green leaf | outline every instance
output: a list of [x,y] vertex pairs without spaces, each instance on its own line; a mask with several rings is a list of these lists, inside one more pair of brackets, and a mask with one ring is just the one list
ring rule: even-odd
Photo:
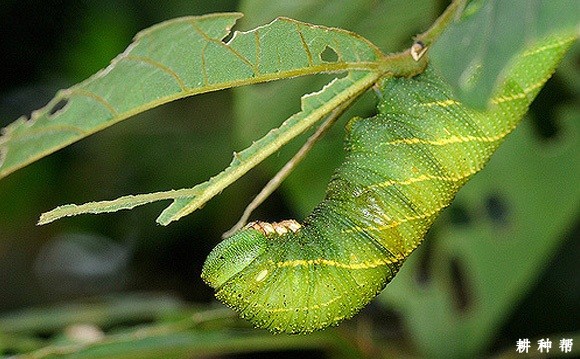
[[511,0],[509,1],[477,1],[466,9],[464,20],[448,28],[433,46],[430,52],[430,58],[446,80],[451,84],[460,100],[467,104],[481,109],[485,108],[492,93],[505,77],[505,70],[509,63],[520,50],[528,47],[539,39],[562,32],[575,31],[580,34],[580,2],[573,0],[556,0],[552,1],[532,0]]
[[[76,141],[136,114],[168,102],[192,95],[238,86],[315,73],[354,70],[373,70],[382,54],[375,46],[361,37],[343,30],[311,25],[284,18],[280,18],[267,25],[245,33],[236,32],[229,42],[222,42],[241,14],[233,13],[180,18],[161,23],[139,33],[132,44],[107,67],[82,83],[61,91],[43,108],[34,112],[28,121],[24,116],[3,129],[0,141],[0,178],[28,164]],[[337,55],[336,61],[323,61],[320,54],[330,47]]]

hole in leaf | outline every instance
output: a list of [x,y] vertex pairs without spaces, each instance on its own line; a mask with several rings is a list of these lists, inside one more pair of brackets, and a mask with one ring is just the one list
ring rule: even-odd
[[416,272],[415,279],[418,285],[422,287],[427,287],[432,278],[433,266],[433,258],[434,242],[435,238],[429,232],[422,245],[423,249],[419,258],[418,268]]
[[221,42],[225,44],[229,44],[228,43],[233,37],[235,33],[235,31],[231,30],[233,31],[231,31],[221,39]]
[[546,82],[544,87],[530,106],[530,111],[533,115],[533,124],[535,132],[543,141],[557,140],[561,129],[556,120],[558,116],[557,112],[561,105],[575,101],[574,97],[563,82],[557,75]]
[[326,46],[324,50],[321,52],[320,57],[322,61],[326,62],[333,63],[338,61],[339,57],[335,50],[328,46]]
[[401,314],[397,311],[382,305],[377,304],[376,301],[372,301],[360,314],[358,324],[368,325],[372,329],[372,333],[377,335],[377,338],[386,336],[391,338],[400,337],[400,333],[404,332],[404,319]]
[[450,222],[456,225],[469,225],[472,221],[471,216],[467,209],[463,204],[459,203],[453,203],[448,210],[450,218]]
[[[236,20],[236,22],[229,30],[226,35],[222,37],[220,41],[225,44],[227,45],[236,34],[238,32],[239,26],[239,25]],[[238,35],[240,35],[239,32]]]
[[68,99],[61,99],[54,105],[52,107],[48,112],[49,117],[50,116],[53,116],[58,112],[64,108],[68,103]]
[[509,212],[509,207],[506,200],[501,196],[497,194],[491,194],[486,198],[485,203],[485,208],[487,215],[494,224],[501,226],[506,226],[508,223]]
[[450,262],[451,286],[451,291],[453,298],[453,305],[456,310],[462,313],[466,312],[472,306],[472,295],[465,271],[460,261],[457,257],[453,257]]

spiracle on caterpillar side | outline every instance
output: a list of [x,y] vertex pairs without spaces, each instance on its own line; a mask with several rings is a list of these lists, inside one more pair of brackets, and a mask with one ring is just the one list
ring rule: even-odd
[[264,269],[256,275],[255,280],[256,282],[260,282],[264,280],[268,274],[268,270],[266,269]]

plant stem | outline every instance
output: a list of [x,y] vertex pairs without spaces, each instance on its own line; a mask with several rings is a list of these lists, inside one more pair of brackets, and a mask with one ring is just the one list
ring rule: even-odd
[[466,4],[466,0],[454,0],[438,18],[428,30],[416,36],[415,39],[416,42],[422,42],[426,46],[430,46],[442,33],[450,24],[452,22],[457,20],[462,13],[464,8]]
[[222,235],[222,238],[227,238],[243,227],[247,222],[253,211],[263,203],[280,185],[307,155],[316,143],[317,141],[321,139],[344,112],[354,102],[354,98],[336,108],[307,140],[301,148],[296,153],[276,174],[261,190],[245,209],[243,214],[237,223],[229,230]]
[[[382,71],[383,75],[398,77],[413,77],[423,72],[427,65],[427,60],[426,55],[417,60],[413,59],[410,48],[408,50],[398,53],[387,55],[383,58],[379,67]],[[461,15],[465,6],[466,0],[454,0],[436,20],[428,30],[420,34],[415,37],[415,43],[419,43],[427,49],[443,32],[447,27]]]

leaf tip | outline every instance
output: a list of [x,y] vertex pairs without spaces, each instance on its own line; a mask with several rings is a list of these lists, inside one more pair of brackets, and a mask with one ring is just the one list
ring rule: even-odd
[[156,223],[162,226],[166,226],[170,224],[172,222],[182,217],[180,216],[176,218],[173,212],[173,203],[164,210],[162,212],[156,219]]
[[48,213],[42,213],[39,219],[36,224],[37,226],[41,226],[52,222],[54,220],[49,219],[46,214]]
[[74,204],[68,204],[59,206],[47,212],[42,213],[37,223],[38,226],[48,224],[62,218],[67,217],[73,216],[84,212],[79,212],[79,206]]
[[41,226],[47,224],[48,224],[60,218],[59,216],[56,216],[53,214],[56,209],[53,209],[53,210],[46,212],[42,213],[37,223],[36,224],[37,226]]

